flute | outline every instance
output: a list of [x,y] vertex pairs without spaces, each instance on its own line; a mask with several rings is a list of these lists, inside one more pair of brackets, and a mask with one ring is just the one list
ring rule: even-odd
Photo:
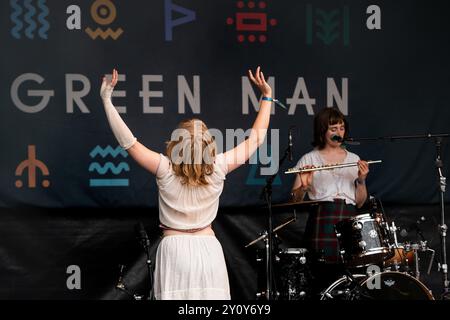
[[[356,166],[359,164],[356,162],[351,162],[353,163],[348,163],[333,165],[328,165],[311,168],[299,168],[301,169],[295,168],[291,168],[286,171],[285,170],[285,174],[299,173],[303,173],[317,171],[326,170],[330,170],[338,168],[342,168]],[[369,164],[373,164],[380,163],[383,161],[381,160],[370,160],[366,162]]]

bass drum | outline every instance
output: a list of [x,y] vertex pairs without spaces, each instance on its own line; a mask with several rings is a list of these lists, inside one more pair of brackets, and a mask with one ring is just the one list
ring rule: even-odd
[[339,279],[329,286],[321,295],[321,300],[328,300],[332,299],[341,300],[435,300],[430,291],[425,285],[415,278],[407,274],[394,271],[387,271],[385,272],[377,273],[368,277],[364,275],[353,275],[353,279],[346,276]]

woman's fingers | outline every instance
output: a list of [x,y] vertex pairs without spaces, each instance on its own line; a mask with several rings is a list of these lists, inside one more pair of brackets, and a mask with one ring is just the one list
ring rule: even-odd
[[258,84],[261,84],[262,80],[261,82],[260,73],[260,67],[258,66],[256,70],[256,72],[255,76]]
[[113,69],[112,78],[111,84],[113,87],[117,84],[118,78],[118,73],[116,69]]
[[262,84],[264,84],[265,86],[266,83],[264,75],[262,71],[259,73],[261,74],[261,78]]
[[249,77],[252,82],[256,83],[256,80],[251,71],[252,70],[248,70]]
[[369,170],[369,166],[368,163],[364,161],[360,161],[359,163],[359,167],[361,171],[362,170],[366,172],[370,171]]

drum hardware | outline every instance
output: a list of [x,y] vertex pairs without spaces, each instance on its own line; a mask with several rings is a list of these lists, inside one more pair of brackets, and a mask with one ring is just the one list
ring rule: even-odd
[[[268,300],[275,299],[278,297],[274,296],[273,279],[273,275],[274,271],[273,269],[272,262],[273,248],[270,242],[272,242],[273,236],[277,236],[276,232],[291,223],[296,221],[296,213],[294,209],[294,217],[285,222],[273,229],[271,236],[269,238],[269,232],[266,230],[260,233],[260,236],[246,245],[245,244],[245,249],[256,243],[264,239],[265,247],[264,251],[265,261],[265,275],[266,273],[265,289],[257,293],[255,297],[260,298],[264,297]],[[257,257],[257,263],[264,260],[261,258]],[[270,272],[270,275],[266,274]]]
[[[320,300],[334,299],[345,300],[357,300],[363,297],[371,300],[371,297],[365,294],[363,289],[360,285],[359,279],[365,278],[367,276],[360,274],[356,274],[354,275],[347,270],[346,270],[345,274],[340,278],[323,291],[322,290]],[[340,283],[346,284],[342,288],[336,289]]]
[[397,243],[390,245],[392,255],[388,257],[384,262],[385,270],[388,271],[392,268],[395,271],[404,272],[412,274],[417,280],[420,280],[421,273],[419,263],[420,259],[419,254],[421,252],[430,252],[431,254],[427,270],[427,274],[430,275],[432,265],[434,260],[435,254],[435,250],[428,247],[427,242],[425,241],[421,241],[418,243]]
[[[356,162],[351,162],[353,163],[348,163],[331,165],[327,165],[309,168],[291,168],[286,171],[285,170],[285,174],[300,173],[312,172],[325,170],[329,170],[348,167],[353,167],[358,165],[358,163]],[[373,164],[380,163],[383,161],[381,160],[370,160],[366,162],[369,164]]]
[[[245,244],[245,248],[246,248],[260,241],[261,240],[266,240],[268,235],[268,234],[267,230],[265,230],[259,234],[261,235],[246,245]],[[283,228],[291,223],[296,221],[296,214],[294,211],[294,217],[290,219],[273,229],[273,232],[274,234],[279,230]]]
[[[270,250],[269,241],[269,235],[267,229],[260,233],[258,237],[244,246],[247,248],[262,240],[264,241],[264,253],[259,249],[260,257],[257,257],[257,263],[264,266],[266,277],[264,284],[258,283],[258,287],[262,288],[257,292],[256,297],[260,299],[279,299],[294,300],[306,298],[310,296],[309,289],[306,284],[312,277],[308,268],[308,259],[306,256],[307,250],[303,248],[290,248],[279,250],[276,243],[272,246],[272,250]],[[272,237],[278,238],[277,231],[296,221],[297,213],[297,208],[299,213],[307,213],[311,207],[323,203],[320,201],[301,201],[299,202],[288,202],[275,204],[271,205],[271,213],[284,212],[288,210],[293,210],[293,217],[273,229]],[[300,270],[304,270],[301,272],[295,272],[289,266],[295,265]],[[269,269],[269,262],[271,260],[274,266]],[[270,280],[266,273],[271,270]],[[279,271],[288,268],[289,272]],[[269,281],[272,285],[269,289]],[[293,260],[287,263],[286,260]]]
[[[309,291],[312,277],[310,273],[308,262],[309,258],[306,257],[308,250],[304,248],[289,248],[279,249],[277,248],[273,257],[274,267],[274,277],[273,294],[275,299],[286,300],[301,300],[310,296]],[[257,250],[256,255],[257,253],[256,259],[258,267],[258,289],[259,289],[256,295],[257,298],[264,298],[266,293],[265,290],[265,263],[267,259],[264,250]]]
[[448,274],[447,256],[446,249],[446,238],[447,226],[445,223],[445,205],[444,194],[446,190],[446,178],[442,172],[443,167],[443,163],[441,155],[441,144],[444,137],[449,137],[450,135],[446,134],[434,135],[428,134],[428,138],[435,137],[436,153],[436,158],[435,163],[438,175],[439,181],[440,204],[441,214],[441,222],[439,226],[440,233],[441,237],[441,269],[443,277],[443,284],[444,288],[443,290],[442,299],[450,299],[450,292]]
[[433,262],[434,262],[435,256],[435,250],[434,250],[430,248],[428,248],[427,251],[430,251],[432,254],[430,258],[430,262],[427,270],[427,274],[430,275],[431,270]]
[[[389,257],[388,255],[383,263],[386,272],[392,269],[395,271],[402,271],[413,274],[416,279],[420,280],[420,271],[419,262],[420,258],[417,252],[423,252],[428,251],[432,253],[430,263],[427,270],[427,274],[430,274],[435,253],[433,249],[427,247],[427,243],[420,229],[417,230],[422,240],[418,243],[405,243],[399,244],[397,236],[397,231],[399,229],[392,220],[391,226],[387,223],[386,223],[388,231],[391,236],[392,237],[387,237],[387,241],[390,238],[393,243],[389,243],[389,248],[392,253]],[[423,221],[426,219],[422,217],[416,224],[416,228],[419,228],[420,220]]]
[[394,245],[397,249],[398,246],[397,233],[398,228],[395,225],[394,221],[393,220],[391,225],[392,225],[389,229],[392,233],[394,237]]
[[[415,226],[417,233],[420,237],[421,241],[419,242],[418,249],[423,252],[429,251],[431,254],[430,261],[427,270],[427,274],[430,275],[432,265],[435,259],[435,250],[432,249],[428,247],[427,242],[423,234],[420,226],[422,222],[426,221],[425,217],[423,216],[422,216],[416,221]],[[439,268],[440,268],[440,264],[438,262],[438,271],[440,271]]]
[[441,150],[443,139],[450,137],[450,133],[436,134],[426,133],[428,134],[395,136],[389,136],[373,138],[352,138],[351,141],[365,141],[386,140],[390,141],[412,139],[434,139],[436,150],[435,167],[437,172],[439,191],[441,220],[438,226],[441,238],[441,261],[439,264],[439,271],[442,272],[443,291],[441,297],[443,299],[450,299],[450,287],[449,289],[450,282],[448,276],[447,254],[446,249],[447,226],[445,222],[445,200],[444,196],[446,189],[446,178],[443,174],[443,162],[441,154]]

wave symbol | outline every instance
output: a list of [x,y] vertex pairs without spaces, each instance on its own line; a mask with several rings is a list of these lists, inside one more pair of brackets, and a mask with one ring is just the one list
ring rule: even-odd
[[130,168],[128,164],[124,162],[119,163],[117,166],[110,162],[105,163],[102,167],[98,162],[93,162],[95,163],[91,163],[88,170],[91,172],[95,171],[102,175],[106,174],[109,171],[116,175],[120,174],[123,171],[130,171]]

